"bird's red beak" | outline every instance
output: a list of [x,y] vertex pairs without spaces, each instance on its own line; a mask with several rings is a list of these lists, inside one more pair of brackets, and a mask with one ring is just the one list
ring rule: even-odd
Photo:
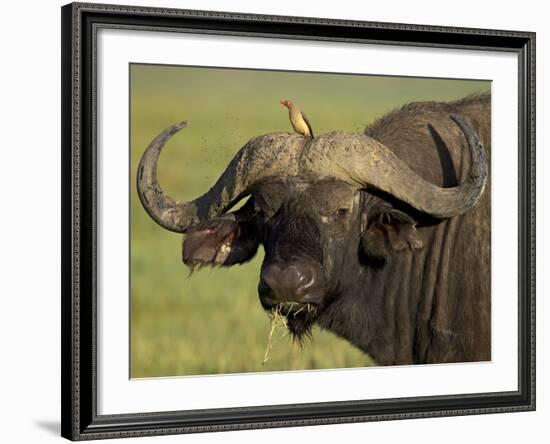
[[286,107],[287,107],[287,100],[280,100],[280,104]]

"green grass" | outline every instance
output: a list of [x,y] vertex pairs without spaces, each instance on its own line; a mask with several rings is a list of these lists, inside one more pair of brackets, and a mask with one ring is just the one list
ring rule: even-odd
[[313,339],[302,348],[276,331],[269,360],[262,364],[270,328],[269,319],[259,303],[256,289],[263,251],[250,263],[229,268],[204,269],[189,276],[189,271],[181,261],[182,236],[162,229],[147,216],[138,200],[135,188],[135,175],[140,156],[147,145],[161,130],[178,120],[189,120],[190,125],[170,141],[159,162],[159,178],[164,191],[178,199],[192,199],[209,188],[237,151],[252,137],[270,132],[291,130],[287,114],[278,101],[283,98],[293,99],[307,113],[316,134],[332,130],[360,131],[378,116],[405,103],[418,100],[452,100],[472,93],[488,91],[489,82],[366,76],[332,75],[131,65],[131,377],[140,377],[353,367],[374,365],[371,359],[345,341],[328,332],[314,329]]

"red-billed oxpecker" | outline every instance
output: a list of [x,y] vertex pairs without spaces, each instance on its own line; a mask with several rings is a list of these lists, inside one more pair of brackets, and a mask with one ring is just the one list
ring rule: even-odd
[[304,136],[313,138],[314,137],[312,128],[310,123],[304,113],[290,100],[281,100],[280,103],[284,106],[289,109],[289,115],[290,121],[295,132]]

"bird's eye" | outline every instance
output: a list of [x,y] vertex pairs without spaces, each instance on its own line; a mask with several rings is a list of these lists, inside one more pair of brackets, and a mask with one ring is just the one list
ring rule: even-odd
[[345,217],[349,215],[350,211],[350,209],[348,208],[339,208],[336,213],[338,217]]

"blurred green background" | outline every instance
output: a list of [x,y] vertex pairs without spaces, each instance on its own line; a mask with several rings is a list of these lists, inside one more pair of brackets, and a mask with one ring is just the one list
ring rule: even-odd
[[205,192],[214,182],[237,151],[252,137],[269,132],[291,131],[287,110],[278,103],[282,98],[294,100],[306,113],[316,134],[333,130],[360,131],[377,117],[408,102],[422,100],[450,100],[490,90],[490,82],[396,77],[263,71],[131,64],[130,71],[131,145],[131,323],[130,373],[132,378],[181,375],[373,366],[372,360],[350,344],[328,332],[314,329],[313,338],[301,349],[279,330],[275,334],[269,361],[262,364],[270,326],[268,317],[261,307],[256,290],[263,251],[250,263],[229,268],[200,270],[191,276],[181,260],[182,236],[163,229],[151,220],[141,206],[135,188],[135,175],[140,156],[150,141],[161,131],[178,120],[188,120],[191,125],[170,140],[159,162],[159,180],[166,193],[174,198],[189,200]]

